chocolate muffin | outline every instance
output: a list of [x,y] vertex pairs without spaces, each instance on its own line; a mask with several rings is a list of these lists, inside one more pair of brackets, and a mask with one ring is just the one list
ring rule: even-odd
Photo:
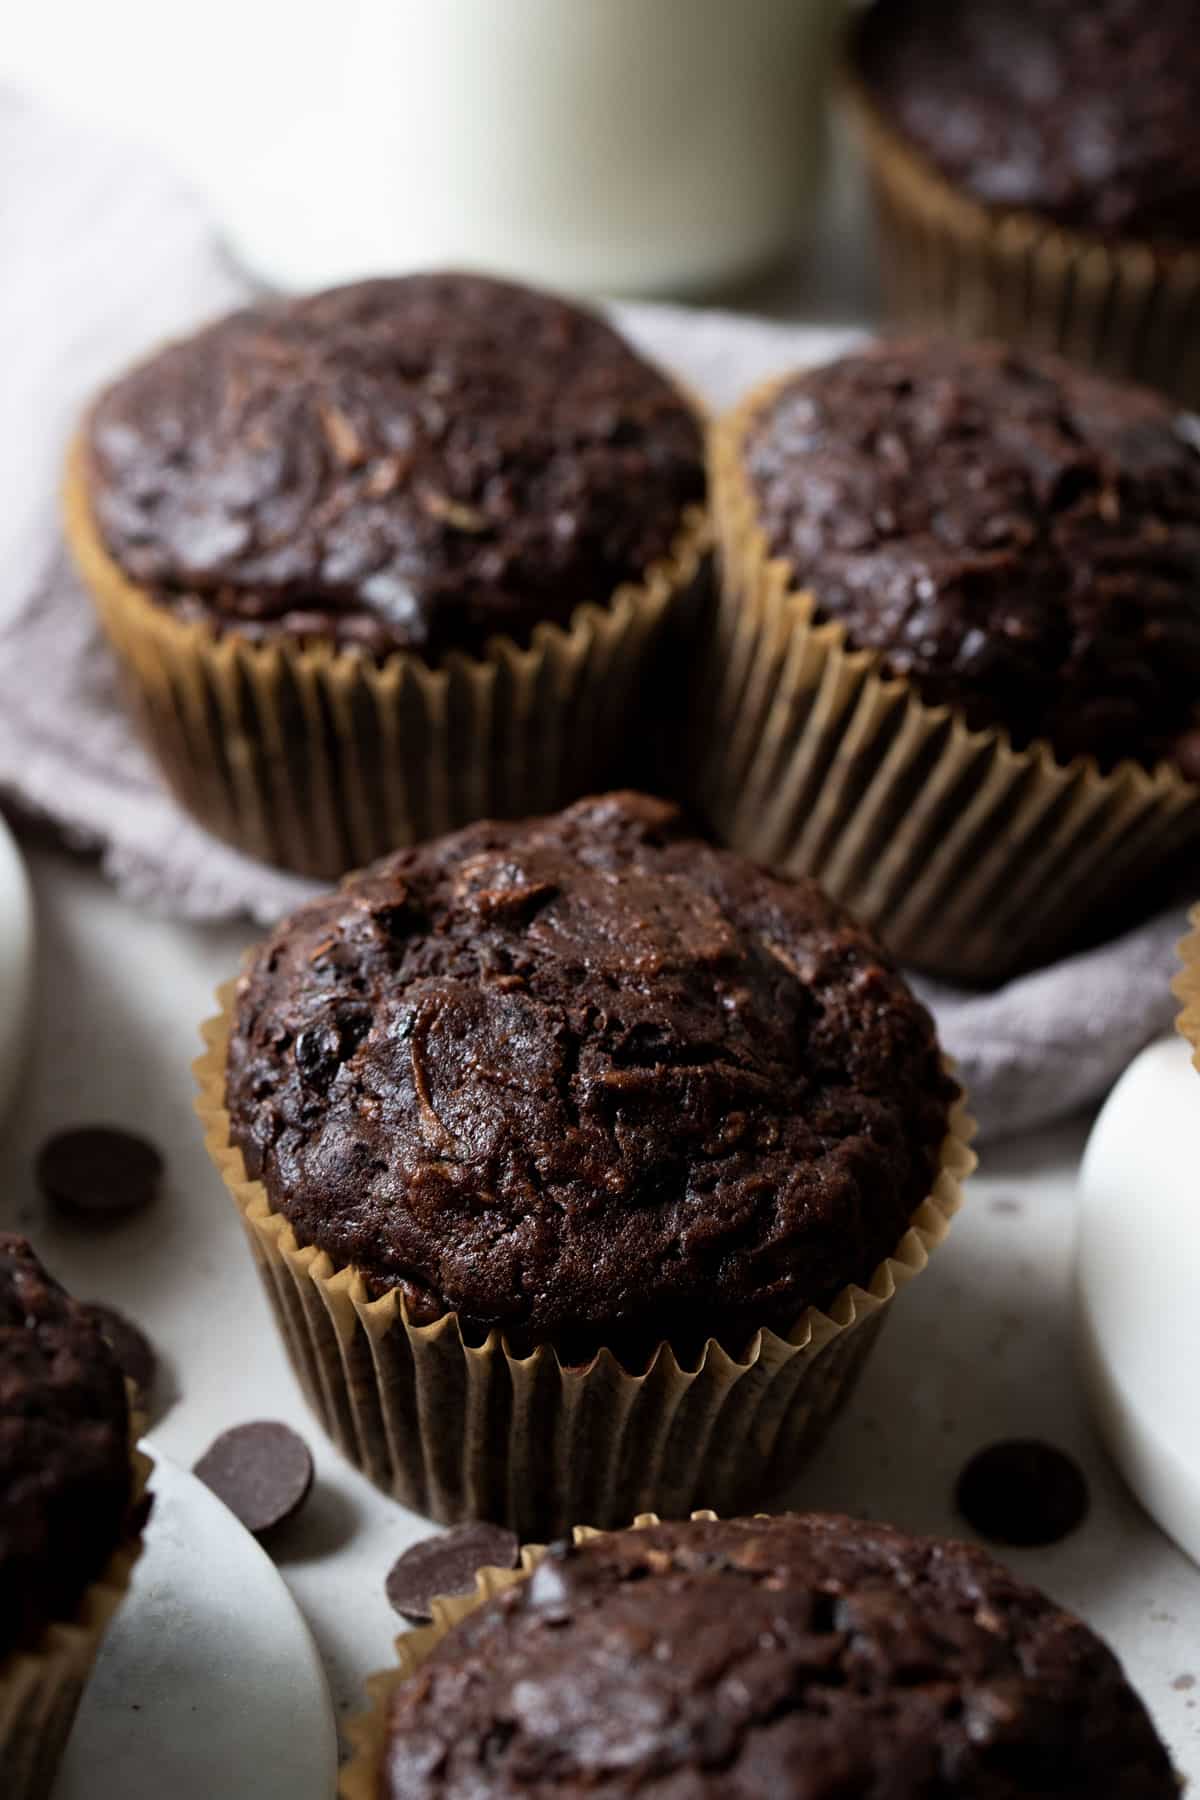
[[392,857],[288,918],[256,952],[238,987],[226,1075],[230,1137],[300,1240],[361,1271],[375,1292],[402,1290],[409,1319],[422,1324],[453,1312],[472,1341],[499,1326],[514,1349],[552,1343],[566,1360],[583,1360],[604,1345],[635,1367],[662,1340],[691,1355],[711,1336],[737,1353],[760,1327],[786,1334],[809,1306],[825,1307],[848,1283],[868,1284],[933,1185],[956,1089],[944,1071],[930,1018],[871,940],[809,883],[784,880],[690,837],[675,807],[633,794],[612,794],[518,826],[488,823]]
[[1200,238],[1200,44],[1194,0],[1088,0],[1022,0],[878,0],[865,19],[858,41],[857,67],[875,102],[943,177],[990,208],[1022,208],[1060,226],[1101,236],[1195,245]]
[[960,1205],[972,1126],[925,1013],[873,941],[807,883],[793,883],[691,838],[674,806],[619,792],[518,824],[488,822],[383,860],[283,922],[224,991],[196,1070],[208,1146],[243,1221],[299,1382],[342,1453],[405,1505],[448,1522],[487,1519],[543,1543],[581,1519],[613,1526],[648,1510],[749,1509],[789,1492],[852,1388],[900,1289],[923,1272]]
[[113,384],[92,406],[69,456],[65,497],[67,540],[120,661],[137,719],[177,799],[211,831],[260,859],[329,880],[390,850],[488,816],[517,817],[551,809],[619,779],[659,728],[649,697],[659,667],[680,660],[704,592],[708,529],[704,432],[692,405],[597,315],[545,294],[476,276],[441,273],[365,282],[305,298],[259,302],[166,349]]
[[820,616],[840,621],[852,646],[880,652],[890,673],[910,679],[927,703],[959,708],[971,728],[1002,726],[1017,746],[1047,740],[1062,761],[1088,754],[1106,768],[1128,756],[1147,766],[1181,754],[1191,774],[1200,773],[1197,702],[1200,691],[1200,439],[1191,425],[1154,393],[1077,372],[1058,360],[986,344],[926,339],[881,344],[796,376],[777,389],[751,423],[744,444],[744,466],[771,554],[787,560],[797,585],[813,591]]
[[842,89],[865,159],[874,201],[886,306],[896,320],[1059,351],[1078,363],[1154,385],[1194,410],[1200,399],[1200,57],[1193,0],[1146,6],[1135,0],[1022,0],[879,0],[855,16]]
[[33,1649],[49,1624],[73,1620],[87,1587],[100,1576],[113,1552],[136,1530],[129,1443],[130,1428],[125,1382],[112,1351],[85,1307],[68,1296],[47,1273],[23,1237],[0,1234],[0,1661],[11,1651]]
[[1173,1800],[1179,1790],[1166,1751],[1114,1656],[1087,1627],[976,1548],[839,1517],[808,1515],[659,1525],[551,1547],[530,1578],[465,1617],[389,1699],[384,1752],[375,1771],[372,1800],[448,1800],[458,1796],[681,1795],[738,1800],[833,1800],[886,1793],[888,1800],[1093,1800]]
[[1055,357],[986,343],[920,336],[877,343],[757,388],[713,428],[711,462],[721,593],[693,694],[687,800],[716,838],[756,860],[813,878],[879,936],[897,959],[958,984],[993,985],[1124,927],[1155,903],[1155,882],[1200,839],[1200,444],[1190,422],[1148,390],[1087,375]]
[[539,622],[566,624],[583,603],[603,604],[671,551],[687,508],[705,496],[702,432],[692,407],[600,317],[551,296],[476,275],[426,274],[362,282],[305,298],[256,303],[165,350],[118,381],[94,406],[86,429],[87,478],[96,520],[108,551],[127,576],[179,616],[257,640],[282,636],[360,646],[376,657],[405,648],[435,661],[453,649],[479,656],[497,633],[526,643]]

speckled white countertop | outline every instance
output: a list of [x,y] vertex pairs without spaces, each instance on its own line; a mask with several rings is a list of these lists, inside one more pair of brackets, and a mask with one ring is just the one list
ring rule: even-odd
[[[191,1061],[215,985],[234,969],[245,935],[240,929],[195,929],[138,912],[117,898],[94,869],[39,848],[30,857],[40,938],[35,999],[36,1031],[23,1091],[0,1137],[0,1226],[29,1229],[53,1269],[82,1296],[110,1300],[141,1321],[163,1354],[165,1407],[154,1429],[160,1447],[186,1467],[229,1424],[258,1417],[283,1418],[303,1430],[316,1455],[319,1482],[309,1506],[278,1547],[278,1566],[316,1635],[340,1718],[360,1703],[363,1676],[388,1661],[396,1623],[383,1594],[384,1575],[398,1551],[429,1528],[370,1487],[325,1443],[286,1366],[234,1214],[203,1149],[192,1109]],[[1070,1296],[1075,1170],[1086,1130],[1081,1122],[990,1152],[947,1246],[899,1305],[856,1397],[801,1491],[804,1503],[874,1514],[923,1531],[954,1531],[952,1486],[968,1454],[999,1437],[1036,1435],[1072,1451],[1087,1472],[1093,1504],[1086,1523],[1058,1548],[1009,1555],[1014,1568],[1077,1610],[1112,1642],[1145,1695],[1183,1773],[1200,1775],[1200,1572],[1150,1524],[1106,1462],[1085,1415],[1073,1364]],[[48,1220],[30,1175],[33,1153],[48,1131],[88,1119],[123,1122],[148,1134],[166,1150],[168,1189],[155,1211],[100,1236]],[[173,1800],[194,1800],[182,1776]]]

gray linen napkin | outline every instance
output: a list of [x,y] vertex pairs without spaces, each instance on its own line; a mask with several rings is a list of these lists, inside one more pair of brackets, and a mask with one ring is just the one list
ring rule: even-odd
[[[198,921],[246,915],[265,924],[312,892],[311,884],[253,862],[209,838],[174,805],[127,725],[116,699],[111,663],[58,542],[57,483],[62,451],[81,404],[100,382],[146,348],[245,297],[246,285],[224,259],[205,209],[153,158],[6,93],[0,98],[0,539],[0,796],[56,824],[72,842],[100,852],[108,874],[131,898]],[[999,1138],[1066,1113],[1098,1098],[1140,1047],[1169,1026],[1175,1011],[1168,987],[1185,918],[1180,908],[1107,944],[980,997],[922,982],[949,1051],[958,1059],[985,1135]],[[668,307],[616,308],[622,327],[645,349],[720,406],[775,369],[836,354],[848,334]]]

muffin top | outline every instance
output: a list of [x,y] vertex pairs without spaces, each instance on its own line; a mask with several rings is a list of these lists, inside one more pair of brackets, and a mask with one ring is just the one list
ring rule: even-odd
[[126,1385],[113,1354],[90,1315],[49,1276],[24,1238],[0,1233],[0,1658],[17,1647],[31,1647],[49,1622],[73,1618],[86,1587],[97,1578],[130,1527],[131,1476]]
[[675,807],[639,795],[617,794],[583,801],[557,816],[514,824],[483,823],[391,857],[290,917],[255,953],[238,987],[226,1076],[232,1138],[300,1239],[363,1271],[377,1291],[399,1285],[416,1322],[456,1311],[469,1335],[500,1325],[514,1346],[552,1341],[566,1360],[580,1361],[604,1344],[632,1364],[665,1338],[689,1356],[711,1335],[736,1348],[760,1326],[790,1330],[810,1303],[825,1304],[849,1281],[865,1282],[894,1249],[934,1180],[954,1087],[943,1071],[931,1021],[875,943],[808,882],[786,880],[689,837]]
[[1192,244],[1200,233],[1200,47],[1195,0],[1019,0],[879,0],[861,27],[857,60],[876,101],[915,145],[950,181],[990,207],[1028,209],[1065,226],[1104,236]]
[[995,346],[930,339],[881,343],[788,380],[751,422],[742,458],[772,554],[787,558],[800,584],[813,590],[822,615],[842,622],[852,645],[881,652],[890,673],[911,678],[927,702],[961,708],[971,726],[1005,726],[1016,744],[1048,739],[1061,759],[1091,753],[1104,767],[1129,756],[1150,766],[1166,756],[1195,761],[1194,721],[1200,685],[1200,455],[1193,427],[1150,391],[1079,373],[1059,360]]
[[465,1618],[393,1697],[379,1800],[466,1800],[466,1796],[720,1796],[720,1800],[837,1800],[885,1793],[889,1800],[1094,1800],[1174,1800],[1177,1789],[1166,1752],[1112,1653],[1082,1624],[975,1548],[838,1517],[788,1516],[676,1524],[606,1535],[577,1548],[553,1546],[532,1577]]
[[138,366],[102,396],[88,419],[89,494],[101,536],[123,572],[178,614],[252,637],[315,636],[381,654],[404,647],[433,658],[447,650],[479,651],[495,633],[527,640],[538,621],[568,622],[581,602],[603,603],[672,548],[686,507],[705,493],[701,428],[681,395],[601,318],[555,298],[474,275],[432,274],[359,283],[313,296],[247,307]]

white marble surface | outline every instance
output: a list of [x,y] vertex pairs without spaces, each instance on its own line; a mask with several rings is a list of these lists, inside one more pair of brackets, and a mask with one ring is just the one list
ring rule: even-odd
[[[234,969],[244,934],[237,929],[199,930],[132,911],[94,873],[58,852],[38,849],[31,855],[39,928],[36,1035],[23,1097],[0,1140],[0,1222],[29,1229],[53,1266],[82,1295],[107,1298],[139,1317],[163,1351],[175,1396],[154,1428],[157,1443],[188,1466],[219,1429],[245,1419],[278,1416],[304,1429],[317,1457],[318,1487],[309,1508],[279,1547],[279,1567],[316,1634],[339,1712],[358,1705],[362,1676],[387,1661],[395,1624],[383,1595],[383,1577],[397,1551],[428,1528],[377,1493],[343,1463],[308,1416],[273,1333],[234,1214],[206,1160],[191,1108],[190,1062],[215,983]],[[1200,1775],[1200,1572],[1146,1519],[1106,1461],[1088,1423],[1073,1364],[1070,1296],[1076,1167],[1086,1128],[1081,1122],[990,1154],[946,1249],[900,1304],[854,1402],[801,1491],[804,1502],[885,1516],[913,1529],[953,1530],[953,1481],[969,1453],[1003,1435],[1041,1435],[1074,1453],[1088,1473],[1093,1507],[1084,1527],[1057,1549],[1011,1554],[1012,1566],[1077,1609],[1112,1641],[1145,1694],[1184,1774]],[[32,1187],[31,1158],[43,1135],[58,1126],[101,1118],[146,1130],[167,1149],[171,1181],[158,1210],[107,1235],[84,1234],[48,1219]]]

